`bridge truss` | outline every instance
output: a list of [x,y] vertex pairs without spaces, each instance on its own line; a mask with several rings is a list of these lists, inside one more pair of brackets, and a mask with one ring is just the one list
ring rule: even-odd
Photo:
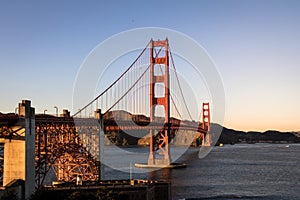
[[[97,181],[99,178],[99,160],[97,159],[98,153],[98,143],[99,138],[98,135],[99,131],[97,126],[93,126],[93,130],[89,129],[92,128],[84,120],[81,126],[75,126],[74,118],[68,117],[52,117],[44,118],[44,116],[36,116],[36,177],[37,185],[41,185],[43,184],[48,173],[52,170],[55,174],[58,181],[71,182],[75,182],[79,174],[84,181]],[[88,146],[84,144],[91,144],[92,140],[94,144]]]

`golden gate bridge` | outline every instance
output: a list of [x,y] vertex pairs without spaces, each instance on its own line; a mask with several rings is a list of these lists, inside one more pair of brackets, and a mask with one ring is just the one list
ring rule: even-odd
[[[53,170],[58,181],[64,181],[68,182],[75,181],[77,177],[81,176],[83,181],[100,181],[101,166],[100,162],[101,146],[101,131],[104,135],[110,131],[123,131],[129,134],[133,131],[147,130],[149,139],[149,153],[147,165],[151,167],[166,167],[172,164],[170,153],[170,144],[172,140],[180,130],[191,130],[198,133],[202,136],[202,145],[211,145],[210,126],[210,112],[209,103],[202,103],[202,122],[194,123],[181,87],[168,39],[155,41],[151,39],[134,61],[116,80],[91,101],[81,108],[72,117],[67,110],[59,117],[42,114],[32,114],[28,117],[34,122],[29,125],[34,126],[35,134],[35,180],[38,187],[44,184],[46,176]],[[18,140],[26,140],[26,112],[22,114],[22,108],[30,109],[30,102],[24,100],[19,106],[19,114],[0,115],[0,135],[2,152],[4,152],[7,141]],[[4,185],[9,181],[5,179],[5,153],[2,153],[0,161],[0,173],[2,172],[1,180]],[[188,116],[188,120],[184,120],[184,113]]]

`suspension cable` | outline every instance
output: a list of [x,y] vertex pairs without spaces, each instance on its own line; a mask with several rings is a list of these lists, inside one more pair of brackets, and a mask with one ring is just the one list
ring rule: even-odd
[[183,118],[178,109],[173,98],[171,94],[170,95],[171,99],[178,114],[181,119],[183,120]]
[[189,116],[191,120],[193,120],[190,112],[187,106],[187,104],[185,99],[183,93],[179,80],[177,72],[175,66],[172,54],[170,47],[171,46],[168,46],[170,50],[170,55],[173,68],[175,72],[175,74],[179,87],[180,92],[184,102],[184,104],[187,110]]
[[[141,75],[128,90],[119,98],[119,100],[114,103],[104,114],[104,115],[109,112],[112,108],[122,100],[134,87],[141,79],[146,73],[150,67],[151,66],[151,62],[146,69]],[[157,58],[161,50],[161,48],[158,52],[154,52],[156,53],[155,58]]]
[[88,107],[89,106],[98,99],[104,94],[118,82],[126,73],[130,70],[143,54],[149,45],[150,44],[150,40],[143,50],[130,66],[129,66],[127,70],[122,73],[111,85],[95,98],[85,106],[77,111],[72,117],[76,116],[78,114]]
[[[172,101],[177,112],[180,118],[183,119],[178,109],[172,96],[170,92],[169,91],[170,98],[171,96],[171,101]],[[162,75],[163,73],[162,67],[160,64],[159,66],[161,73]],[[156,49],[155,52],[157,56],[158,56],[158,55],[162,49],[162,46],[157,54]]]
[[148,65],[148,66],[144,72],[142,74],[129,89],[119,98],[119,100],[114,103],[104,114],[104,115],[109,112],[112,108],[122,100],[134,87],[141,79],[146,73],[150,67],[150,65]]

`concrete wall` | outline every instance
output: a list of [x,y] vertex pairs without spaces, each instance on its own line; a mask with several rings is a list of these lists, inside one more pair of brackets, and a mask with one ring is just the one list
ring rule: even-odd
[[34,109],[30,107],[30,116],[26,117],[25,118],[25,128],[26,126],[25,137],[26,141],[25,148],[26,149],[25,156],[25,197],[26,199],[30,197],[31,195],[35,190],[35,118]]
[[25,141],[23,140],[13,140],[5,139],[4,150],[4,163],[3,182],[3,186],[5,186],[13,180],[16,179],[21,179],[25,180]]

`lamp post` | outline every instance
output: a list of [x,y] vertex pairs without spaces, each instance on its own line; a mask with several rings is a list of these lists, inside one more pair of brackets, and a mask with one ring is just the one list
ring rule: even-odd
[[56,117],[58,117],[58,107],[56,106],[53,107],[56,109]]
[[47,109],[44,110],[44,116],[46,113]]

